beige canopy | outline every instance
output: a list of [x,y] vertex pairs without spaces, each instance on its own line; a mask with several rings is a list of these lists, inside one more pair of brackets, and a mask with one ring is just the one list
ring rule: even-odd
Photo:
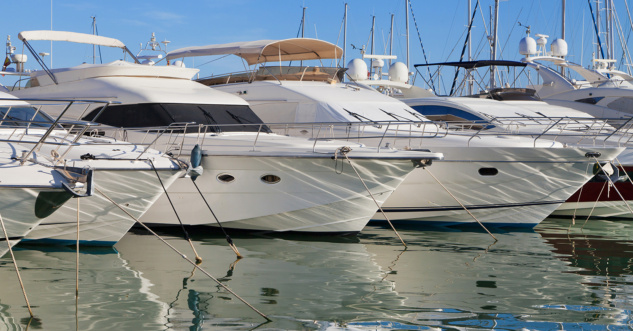
[[305,38],[292,38],[283,40],[264,40],[245,42],[240,42],[183,48],[172,51],[167,54],[167,59],[173,59],[185,57],[233,54],[242,57],[250,65],[261,63],[300,60],[329,59],[337,59],[342,57],[342,49],[334,44],[328,42],[315,39]]
[[26,40],[28,41],[35,40],[58,41],[65,41],[79,43],[83,43],[103,46],[121,48],[127,47],[120,41],[116,39],[96,35],[63,31],[41,30],[37,30],[35,31],[23,31],[18,34],[18,38],[22,41]]

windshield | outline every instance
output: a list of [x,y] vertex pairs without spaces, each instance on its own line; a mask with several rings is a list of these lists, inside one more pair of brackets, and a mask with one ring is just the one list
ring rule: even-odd
[[7,127],[37,127],[48,128],[53,122],[53,120],[45,114],[37,111],[34,107],[26,106],[0,106],[0,126]]
[[[106,108],[97,119],[93,118],[101,109],[94,109],[83,119],[117,127],[160,127],[167,126],[173,123],[183,123],[183,122],[208,125],[207,131],[212,132],[256,132],[260,130],[261,119],[252,111],[248,105],[222,105],[200,104],[175,104],[150,103],[142,104],[112,105]],[[270,132],[267,126],[262,126],[262,131]],[[197,127],[192,127],[190,131],[197,131]]]

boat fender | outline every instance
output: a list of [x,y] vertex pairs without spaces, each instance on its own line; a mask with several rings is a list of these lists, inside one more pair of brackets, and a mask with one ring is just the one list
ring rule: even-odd
[[190,162],[190,166],[187,172],[187,174],[191,177],[192,181],[196,180],[198,176],[202,175],[203,169],[201,165],[202,155],[202,151],[199,145],[197,143],[193,149],[191,153]]

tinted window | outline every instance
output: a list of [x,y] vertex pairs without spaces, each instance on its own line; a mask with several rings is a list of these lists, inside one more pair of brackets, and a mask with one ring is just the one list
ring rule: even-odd
[[[246,131],[257,132],[262,121],[247,105],[219,105],[197,104],[161,104],[154,103],[150,104],[109,105],[95,121],[100,123],[117,127],[152,127],[167,126],[176,122],[192,122],[198,124],[209,125],[209,132],[225,132]],[[92,110],[83,120],[93,121],[94,116],[99,112],[100,108]],[[261,131],[270,132],[267,127],[263,126]],[[191,131],[198,131],[194,126]]]
[[[0,126],[23,127],[28,125],[31,127],[50,127],[53,121],[45,114],[41,112],[37,112],[35,108],[31,107],[17,107],[0,107]],[[25,123],[33,120],[33,123]]]

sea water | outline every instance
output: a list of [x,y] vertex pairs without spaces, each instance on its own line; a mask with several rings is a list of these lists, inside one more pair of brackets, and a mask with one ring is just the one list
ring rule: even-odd
[[[234,235],[233,240],[243,259],[237,259],[224,237],[209,231],[192,230],[192,244],[203,261],[201,265],[215,280],[194,267],[164,243],[143,229],[130,232],[112,249],[80,249],[77,286],[77,256],[73,247],[19,246],[15,253],[23,281],[35,318],[30,318],[10,257],[0,258],[0,330],[163,330],[290,329],[294,330],[459,329],[630,329],[633,304],[633,222],[592,220],[573,223],[567,219],[548,219],[533,230],[515,231],[492,229],[496,242],[488,233],[476,228],[459,229],[398,227],[406,248],[389,227],[369,226],[357,237]],[[160,233],[170,245],[193,260],[196,256],[180,232]],[[225,285],[271,320],[267,321],[215,281]]]

